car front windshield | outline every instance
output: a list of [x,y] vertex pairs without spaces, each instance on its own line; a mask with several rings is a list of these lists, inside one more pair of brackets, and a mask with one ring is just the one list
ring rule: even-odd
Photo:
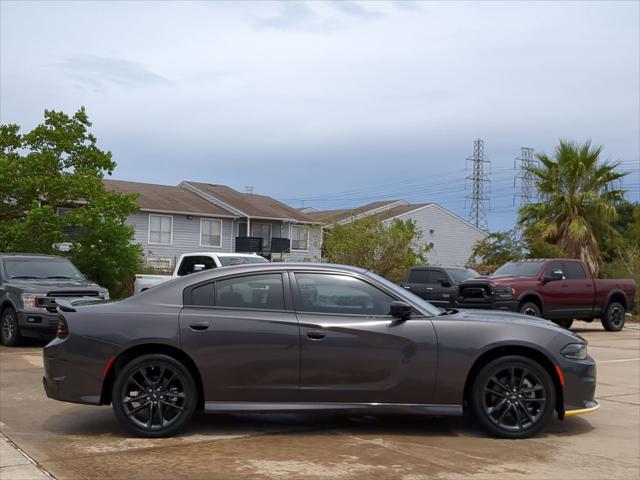
[[462,268],[451,268],[446,270],[451,277],[458,283],[460,283],[467,279],[472,278],[480,276],[478,272],[472,269]]
[[409,297],[412,302],[418,305],[430,316],[435,316],[443,313],[443,310],[433,305],[409,291],[390,281],[372,272],[367,272],[368,275],[394,292],[403,297]]
[[512,261],[505,264],[494,272],[493,277],[536,277],[542,268],[543,262],[521,261]]
[[257,255],[255,256],[219,256],[218,258],[220,262],[223,267],[227,266],[231,266],[247,264],[268,263],[268,260],[263,257]]
[[85,278],[70,261],[65,259],[51,258],[23,258],[6,258],[3,262],[6,276],[10,279],[65,279],[80,280]]

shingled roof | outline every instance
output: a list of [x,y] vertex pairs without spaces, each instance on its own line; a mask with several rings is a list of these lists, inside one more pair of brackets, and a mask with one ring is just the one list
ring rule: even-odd
[[267,196],[255,194],[251,194],[239,192],[225,185],[212,184],[199,182],[185,181],[184,183],[194,187],[204,193],[220,200],[226,204],[244,214],[254,218],[271,219],[288,219],[303,222],[318,222],[309,215]]
[[139,194],[137,202],[139,208],[143,210],[172,213],[182,213],[205,216],[234,217],[232,213],[210,202],[187,190],[176,186],[171,186],[118,180],[104,179],[103,181],[106,189],[123,193],[135,193]]

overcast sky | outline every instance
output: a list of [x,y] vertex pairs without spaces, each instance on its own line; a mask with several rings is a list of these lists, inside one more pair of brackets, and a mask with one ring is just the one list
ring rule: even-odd
[[436,201],[465,217],[464,167],[475,137],[483,138],[492,169],[490,228],[508,228],[513,221],[513,163],[522,145],[550,153],[558,138],[589,139],[605,146],[605,158],[621,161],[631,173],[626,182],[632,201],[640,198],[640,2],[490,2],[411,3],[398,1],[282,2],[15,2],[1,2],[0,89],[0,122],[19,124],[27,131],[41,121],[44,108],[71,112],[85,105],[101,147],[112,151],[118,164],[113,178],[170,184],[189,179],[226,184],[243,191],[246,185],[296,206],[313,206],[319,209],[353,206],[382,198],[403,198],[415,202]]

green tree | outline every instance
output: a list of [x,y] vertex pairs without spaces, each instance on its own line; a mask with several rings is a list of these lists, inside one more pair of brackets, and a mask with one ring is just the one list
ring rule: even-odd
[[561,140],[555,151],[554,157],[550,157],[544,153],[537,155],[540,165],[531,167],[537,188],[542,197],[542,201],[524,206],[519,211],[519,225],[526,229],[535,228],[542,239],[551,244],[556,245],[570,258],[580,258],[586,263],[594,275],[598,275],[602,266],[602,256],[598,242],[611,232],[610,224],[617,219],[616,205],[624,200],[624,191],[616,187],[616,182],[626,174],[615,171],[620,163],[600,162],[602,146],[592,147],[589,141],[582,144]]
[[525,246],[517,236],[516,230],[500,231],[491,233],[481,241],[477,242],[474,246],[469,260],[468,265],[483,274],[487,274],[492,272],[505,263],[509,261],[525,258]]
[[396,220],[387,226],[379,219],[375,217],[365,217],[347,224],[336,224],[325,230],[323,250],[327,259],[334,263],[340,263],[360,267],[374,272],[394,282],[402,281],[408,268],[426,262],[426,254],[429,248],[420,244],[421,232],[417,230],[413,221],[409,220],[404,221]]
[[59,112],[45,110],[44,122],[25,134],[21,134],[19,125],[0,125],[0,251],[15,251],[39,253],[60,253],[55,246],[63,241],[71,243],[69,257],[88,277],[108,288],[114,296],[119,295],[132,278],[140,262],[141,252],[140,246],[132,244],[134,230],[124,223],[127,216],[137,211],[135,196],[106,191],[102,180],[105,174],[110,176],[116,166],[110,153],[99,149],[94,135],[89,132],[91,125],[85,111],[83,107],[72,116]]

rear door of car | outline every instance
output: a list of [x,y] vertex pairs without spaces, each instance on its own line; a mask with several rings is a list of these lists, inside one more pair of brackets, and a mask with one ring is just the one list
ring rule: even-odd
[[301,332],[301,363],[300,402],[370,403],[431,403],[437,364],[437,342],[433,325],[429,318],[416,314],[404,322],[388,315],[390,302],[399,298],[364,279],[343,273],[309,272],[290,273]]
[[194,285],[186,289],[184,295],[184,306],[179,317],[182,347],[196,363],[201,374],[206,402],[220,401],[241,402],[293,402],[297,400],[298,394],[300,359],[300,333],[297,318],[294,312],[288,276],[282,272],[231,275]]

